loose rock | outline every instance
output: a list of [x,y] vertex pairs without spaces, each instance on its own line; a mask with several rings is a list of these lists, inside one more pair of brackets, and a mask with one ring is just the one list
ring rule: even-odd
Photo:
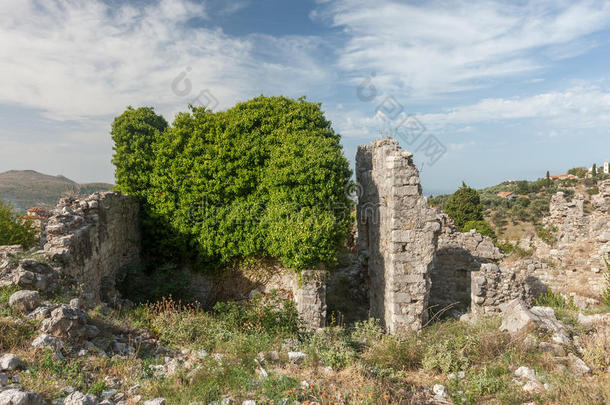
[[9,389],[4,391],[0,392],[0,405],[44,405],[43,398],[38,394],[20,389]]
[[13,293],[9,299],[9,306],[18,310],[23,313],[29,312],[37,308],[40,304],[40,295],[38,291],[24,290]]
[[22,363],[21,359],[17,356],[13,354],[6,354],[1,357],[0,358],[0,370],[9,371],[13,371],[20,367]]

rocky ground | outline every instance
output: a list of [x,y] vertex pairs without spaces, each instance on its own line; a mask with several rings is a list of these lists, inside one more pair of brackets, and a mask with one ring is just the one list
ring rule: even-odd
[[324,330],[308,333],[301,330],[294,305],[272,294],[254,297],[249,303],[223,303],[206,312],[193,305],[183,305],[170,299],[151,305],[134,306],[119,298],[111,304],[95,302],[67,275],[36,255],[25,257],[14,251],[0,258],[0,405],[61,404],[71,405],[114,404],[289,404],[500,403],[610,403],[610,318],[601,307],[581,314],[559,299],[550,306],[529,307],[517,300],[505,306],[500,318],[448,319],[429,325],[423,332],[397,336],[386,335],[373,319],[345,325],[339,321]]

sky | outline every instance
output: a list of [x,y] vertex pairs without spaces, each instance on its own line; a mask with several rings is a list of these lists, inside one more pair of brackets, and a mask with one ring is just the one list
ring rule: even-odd
[[453,1],[343,0],[156,0],[0,0],[0,171],[30,169],[83,182],[113,182],[112,147],[109,131],[113,119],[129,106],[152,106],[170,122],[178,111],[186,111],[188,104],[204,105],[218,112],[263,93],[268,96],[281,95],[318,102],[342,138],[345,154],[353,165],[357,146],[390,134],[414,154],[427,195],[454,191],[462,182],[480,188],[511,179],[534,179],[575,167],[610,161],[610,1],[485,0]]

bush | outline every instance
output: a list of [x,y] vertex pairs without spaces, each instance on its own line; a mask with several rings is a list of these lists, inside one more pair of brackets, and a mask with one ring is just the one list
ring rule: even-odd
[[538,229],[537,236],[542,240],[549,245],[553,246],[557,241],[557,239],[554,234],[554,232],[557,232],[557,228],[553,227],[552,228],[544,227],[539,227]]
[[10,204],[0,199],[0,245],[21,245],[24,249],[28,249],[36,244],[38,239],[36,230],[32,225],[31,221],[26,218],[23,218],[15,212]]
[[535,305],[540,306],[545,306],[550,307],[556,309],[565,309],[576,310],[578,309],[573,302],[572,296],[567,303],[562,294],[554,293],[549,289],[546,292],[536,298]]
[[[340,139],[324,116],[319,104],[285,98],[261,96],[222,112],[213,113],[202,108],[192,108],[191,113],[178,113],[171,128],[164,129],[164,121],[151,110],[128,110],[114,121],[113,132],[116,153],[114,161],[117,166],[117,183],[121,189],[132,190],[145,199],[144,208],[146,221],[158,234],[155,238],[158,243],[148,244],[158,252],[191,252],[193,257],[212,268],[226,266],[236,259],[252,256],[279,258],[286,266],[300,269],[333,262],[349,231],[351,203],[345,191],[350,182],[351,173],[347,159],[343,155]],[[132,137],[141,148],[127,148]],[[134,117],[138,125],[132,125],[130,119],[139,112],[143,117]]]
[[479,221],[483,220],[483,209],[478,192],[474,189],[469,187],[463,182],[462,186],[450,197],[445,205],[444,211],[454,220],[457,227],[461,229],[468,221]]
[[494,243],[497,241],[497,236],[492,228],[486,221],[482,220],[476,221],[469,221],[464,224],[461,230],[464,232],[468,232],[472,229],[475,229],[479,233],[484,236],[488,236],[492,239]]

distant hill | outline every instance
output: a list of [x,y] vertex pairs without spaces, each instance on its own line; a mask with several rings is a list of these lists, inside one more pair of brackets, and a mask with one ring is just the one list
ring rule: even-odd
[[46,208],[53,208],[64,194],[69,193],[74,193],[78,195],[87,195],[97,191],[106,191],[111,189],[114,185],[105,183],[88,183],[80,184],[63,176],[53,176],[44,174],[31,170],[24,170],[22,171],[12,170],[0,174],[0,199],[8,201],[19,211],[24,211],[28,208],[35,206],[40,206]]

